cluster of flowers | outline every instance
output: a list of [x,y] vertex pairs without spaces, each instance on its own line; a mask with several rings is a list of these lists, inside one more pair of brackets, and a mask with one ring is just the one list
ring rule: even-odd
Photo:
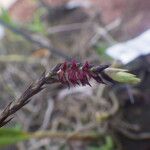
[[66,85],[69,86],[70,86],[70,84],[74,85],[74,86],[78,85],[82,85],[83,86],[87,85],[91,86],[89,82],[90,79],[92,78],[99,83],[106,84],[105,81],[113,82],[113,80],[104,73],[104,70],[110,66],[108,65],[103,65],[99,66],[95,69],[93,71],[93,66],[91,65],[87,62],[86,61],[83,65],[78,63],[74,60],[71,62],[66,62],[62,63],[58,71],[57,72],[58,78],[61,83]]

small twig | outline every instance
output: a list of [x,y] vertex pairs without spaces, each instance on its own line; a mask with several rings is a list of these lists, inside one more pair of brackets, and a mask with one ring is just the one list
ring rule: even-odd
[[33,57],[29,57],[22,55],[10,54],[12,55],[1,55],[0,58],[0,62],[8,63],[15,62],[24,62],[33,63],[37,62],[35,63],[39,62],[40,62],[39,59]]
[[109,97],[111,98],[113,105],[113,106],[108,112],[109,116],[113,116],[118,112],[119,108],[119,104],[118,100],[116,96],[113,92],[109,92]]
[[145,140],[145,139],[149,140],[150,138],[150,133],[148,132],[134,133],[128,130],[121,127],[119,127],[116,125],[112,126],[118,131],[120,132],[125,136],[131,139],[136,140]]
[[34,133],[31,133],[31,138],[44,138],[48,137],[46,138],[61,139],[76,140],[81,140],[88,141],[95,140],[99,140],[102,136],[101,134],[93,132],[79,133],[81,132],[74,134],[71,133],[73,132],[62,132],[46,131],[38,131]]
[[54,107],[54,103],[52,99],[50,99],[49,98],[48,102],[47,106],[48,105],[46,110],[45,113],[44,117],[43,122],[40,129],[43,130],[44,130],[48,127],[50,119],[51,119],[51,115],[53,111]]
[[78,30],[84,28],[85,28],[85,27],[87,24],[87,22],[83,23],[76,23],[64,25],[62,25],[51,27],[48,29],[48,33],[51,34],[59,33],[60,32],[65,32],[69,31]]
[[111,45],[112,45],[117,42],[113,39],[113,37],[108,33],[120,25],[121,20],[119,19],[118,19],[113,22],[104,27],[103,27],[99,25],[95,25],[96,34],[94,36],[91,40],[92,45],[95,45],[93,44],[97,43],[98,40],[102,37]]

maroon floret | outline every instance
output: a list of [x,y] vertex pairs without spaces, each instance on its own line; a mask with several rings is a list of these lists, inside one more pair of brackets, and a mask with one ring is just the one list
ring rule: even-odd
[[[92,70],[92,65],[91,65],[86,61],[83,65],[78,63],[74,60],[71,62],[65,62],[61,65],[59,70],[57,72],[58,78],[60,82],[67,85],[68,86],[70,86],[71,83],[74,86],[82,84],[80,85],[84,86],[87,85],[91,86],[89,82],[90,79],[92,78],[99,83],[105,84],[104,80],[103,82],[103,77],[105,77],[104,70],[110,66],[106,65],[102,65],[97,67],[96,69]],[[110,78],[109,81],[111,81]]]

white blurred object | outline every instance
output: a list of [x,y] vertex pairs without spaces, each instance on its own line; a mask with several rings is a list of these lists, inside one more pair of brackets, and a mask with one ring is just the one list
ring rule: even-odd
[[11,7],[11,5],[15,3],[17,0],[0,0],[0,7],[7,9]]
[[92,7],[91,6],[91,2],[88,0],[71,0],[66,4],[68,5],[66,5],[68,9],[71,9],[79,7],[88,8]]
[[[6,9],[6,10],[10,8],[17,0],[0,0],[0,15],[1,13],[1,8]],[[4,37],[5,33],[5,31],[4,27],[0,25],[0,40]]]
[[115,45],[111,47],[106,50],[106,53],[113,58],[119,60],[123,63],[125,64],[128,63],[136,58],[141,55],[145,55],[149,53],[150,53],[150,29],[146,31],[139,36],[135,38],[124,43],[120,43]]
[[4,37],[5,33],[5,31],[4,27],[0,25],[0,40]]

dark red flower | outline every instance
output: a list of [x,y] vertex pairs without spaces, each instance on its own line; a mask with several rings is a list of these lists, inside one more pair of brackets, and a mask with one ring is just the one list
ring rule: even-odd
[[78,74],[79,79],[81,83],[83,86],[87,85],[91,86],[89,82],[90,78],[91,78],[90,73],[89,69],[90,70],[89,62],[88,64],[87,60]]
[[76,62],[74,59],[71,64],[70,69],[69,67],[67,71],[66,74],[67,72],[68,81],[72,83],[74,86],[78,84],[79,86],[78,80],[79,80],[77,76],[77,74],[79,71],[79,67],[78,67]]
[[91,65],[86,61],[83,65],[78,63],[74,60],[71,62],[65,62],[62,64],[57,72],[58,78],[60,82],[69,86],[70,86],[70,84],[74,85],[74,86],[82,84],[80,85],[84,86],[87,85],[91,86],[89,82],[90,79],[92,78],[99,83],[105,84],[105,80],[109,80],[109,82],[112,82],[113,80],[109,78],[105,75],[104,70],[110,66],[108,65],[102,65],[97,67],[96,66],[94,70],[92,65]]

